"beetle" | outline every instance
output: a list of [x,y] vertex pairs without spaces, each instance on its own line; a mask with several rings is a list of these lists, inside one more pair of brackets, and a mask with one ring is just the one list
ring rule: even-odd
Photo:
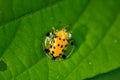
[[[68,32],[65,27],[59,30],[54,28],[54,26],[52,29],[53,31],[47,33],[45,37],[45,40],[43,46],[44,46],[44,50],[47,56],[53,60],[59,59],[58,60],[60,61],[69,57],[73,51],[74,47],[74,39],[73,41],[71,32]],[[70,46],[70,50],[68,54],[66,55],[65,53],[68,49],[69,47],[67,46]]]

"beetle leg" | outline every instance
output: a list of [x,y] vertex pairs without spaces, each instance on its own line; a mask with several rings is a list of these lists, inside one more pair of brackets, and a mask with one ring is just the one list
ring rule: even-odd
[[69,40],[69,41],[71,45],[74,45],[75,43],[76,42],[72,39]]
[[63,54],[62,57],[64,59],[66,59],[66,55]]
[[50,37],[50,32],[49,32],[45,35],[48,37]]
[[44,49],[45,52],[48,53],[51,51],[48,49]]
[[53,56],[52,59],[53,60],[55,60],[57,58]]

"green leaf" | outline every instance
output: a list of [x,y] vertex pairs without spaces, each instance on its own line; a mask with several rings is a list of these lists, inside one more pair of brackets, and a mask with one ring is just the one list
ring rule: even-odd
[[[34,13],[40,10],[53,5],[60,1],[61,0],[56,1],[58,0],[45,0],[47,1],[43,0],[29,0],[31,1],[26,0],[20,1],[22,0],[0,0],[0,26],[7,26],[8,23],[11,22],[8,26],[12,25],[11,26],[13,27],[0,27],[0,45],[1,43],[0,48],[0,57],[2,56],[2,52],[3,54],[4,52],[8,47],[11,44],[12,40],[14,37],[18,29],[18,27],[20,24],[18,23],[21,23],[17,20],[23,17]],[[15,20],[17,24],[14,24],[14,22]],[[11,24],[12,22],[13,20],[13,24]]]
[[[98,74],[105,73],[120,67],[120,48],[119,50],[120,44],[120,23],[119,25],[120,19],[120,15],[119,11],[120,5],[120,0],[111,0],[107,1],[103,0],[51,0],[40,0],[36,2],[38,0],[30,0],[32,1],[24,0],[17,1],[15,0],[0,0],[0,9],[2,9],[2,16],[0,16],[0,54],[1,60],[7,64],[7,68],[4,72],[0,72],[0,80],[56,80],[81,80],[98,75]],[[61,28],[65,26],[68,30],[72,32],[75,43],[75,49],[71,57],[63,61],[59,62],[50,60],[44,53],[42,43],[44,42],[44,38],[46,33],[52,30],[52,26],[55,26],[57,28]],[[66,25],[71,24],[71,27]]]
[[112,79],[116,80],[120,80],[120,68],[119,68],[117,69],[116,69],[107,73],[101,74],[96,76],[92,78],[84,79],[87,80],[114,80]]
[[0,0],[0,25],[2,25],[12,21],[13,20],[19,19],[19,18],[24,16],[27,15],[31,14],[37,11],[50,6],[55,4],[60,1],[62,0],[28,0],[30,1],[26,0],[22,0],[24,1],[18,0]]

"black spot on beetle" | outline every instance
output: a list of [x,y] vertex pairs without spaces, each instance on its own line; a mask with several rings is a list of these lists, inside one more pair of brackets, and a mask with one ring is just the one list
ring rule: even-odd
[[61,48],[63,48],[63,45],[61,45]]
[[50,48],[52,48],[52,45],[50,45]]
[[66,50],[62,49],[62,52],[66,52]]
[[60,44],[57,45],[60,46]]
[[52,54],[54,54],[54,51],[52,51]]
[[66,50],[62,49],[62,53],[63,52]]
[[53,48],[55,49],[55,45]]
[[67,44],[64,46],[67,47]]
[[51,51],[49,49],[45,49],[45,52],[48,53]]
[[53,56],[53,53],[50,54]]
[[61,40],[61,38],[58,39]]
[[62,40],[65,41],[65,39]]
[[53,43],[55,43],[55,40],[53,40]]
[[62,55],[60,52],[59,56]]
[[67,39],[68,44],[69,42],[69,40]]
[[56,34],[55,37],[56,38],[57,38]]

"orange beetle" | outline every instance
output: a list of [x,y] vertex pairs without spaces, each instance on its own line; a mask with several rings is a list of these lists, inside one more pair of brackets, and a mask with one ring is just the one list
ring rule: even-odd
[[[53,32],[48,32],[46,35],[44,46],[44,50],[45,50],[47,56],[51,58],[53,59],[51,60],[56,60],[57,57],[60,62],[62,59],[65,59],[70,56],[74,48],[74,41],[71,39],[72,35],[69,31],[68,33],[65,28],[63,28],[60,30],[55,30],[55,28],[53,28]],[[71,49],[68,55],[65,55],[65,53],[68,47],[68,45],[71,46]]]

